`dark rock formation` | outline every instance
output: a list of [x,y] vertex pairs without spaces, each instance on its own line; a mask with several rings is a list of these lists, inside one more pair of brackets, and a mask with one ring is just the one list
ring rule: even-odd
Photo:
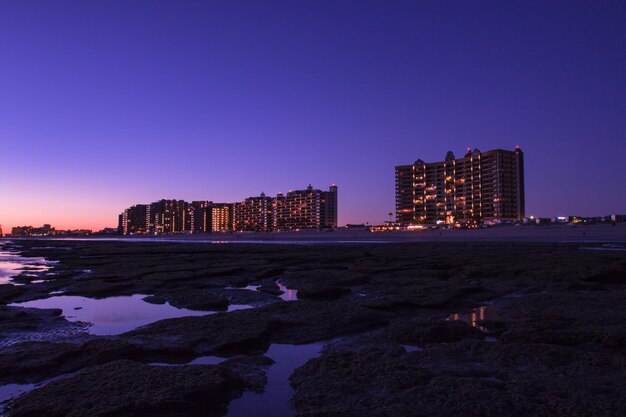
[[449,343],[458,341],[467,338],[476,338],[480,339],[485,336],[478,330],[461,321],[430,320],[414,318],[408,319],[397,319],[390,323],[387,333],[390,338],[398,342],[407,344],[420,345],[432,343]]
[[129,416],[154,416],[158,417],[175,416],[220,416],[225,414],[227,405],[232,399],[241,395],[244,387],[244,381],[226,368],[206,365],[195,365],[176,367],[149,366],[129,361],[116,361],[90,368],[75,375],[52,383],[21,396],[12,403],[9,409],[9,417],[38,417]]

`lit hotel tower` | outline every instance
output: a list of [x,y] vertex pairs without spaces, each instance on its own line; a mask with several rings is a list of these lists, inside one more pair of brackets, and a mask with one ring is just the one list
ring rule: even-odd
[[440,224],[469,223],[485,221],[511,221],[520,220],[525,217],[523,152],[517,146],[514,151],[497,149],[480,153],[479,149],[469,150],[462,158],[456,159],[452,152],[448,152],[444,161],[440,162],[426,163],[419,158],[413,165],[396,166],[396,221],[402,224]]

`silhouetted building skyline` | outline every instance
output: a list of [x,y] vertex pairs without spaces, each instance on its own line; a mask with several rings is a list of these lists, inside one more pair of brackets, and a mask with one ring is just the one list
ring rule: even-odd
[[208,200],[193,201],[189,203],[183,200],[162,200],[148,204],[138,204],[125,209],[119,216],[118,232],[122,234],[148,234],[229,232],[240,231],[263,232],[337,227],[337,185],[332,185],[328,191],[316,190],[310,184],[305,190],[290,191],[286,196],[280,193],[275,197],[268,196],[263,193],[259,196],[247,198],[240,202],[232,203],[214,203]]
[[[13,237],[42,237],[65,236],[69,236],[88,235],[92,234],[92,230],[88,229],[59,230],[49,224],[45,224],[41,227],[25,226],[19,226],[13,227],[10,236]],[[114,231],[116,229],[110,229]]]
[[121,215],[122,219],[121,228],[123,234],[144,234],[147,230],[147,220],[148,206],[143,204],[139,204],[126,209]]
[[447,154],[445,160],[440,162],[427,163],[420,159],[411,165],[395,166],[396,202],[396,222],[403,224],[439,224],[472,223],[486,221],[515,221],[523,219],[525,214],[523,153],[518,146],[514,151],[498,149],[482,152],[477,149],[469,150],[462,158],[456,159],[451,150]]

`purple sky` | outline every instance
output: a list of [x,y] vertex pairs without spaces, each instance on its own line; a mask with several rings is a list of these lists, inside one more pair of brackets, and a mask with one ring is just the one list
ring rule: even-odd
[[5,0],[0,3],[0,223],[3,227],[48,222],[60,228],[116,226],[117,214],[130,204],[166,198],[236,201],[263,191],[272,195],[312,184],[320,189],[338,183],[340,222],[381,223],[394,208],[394,166],[419,159],[440,161],[450,149],[460,156],[467,147],[513,149],[518,143],[525,152],[527,215],[549,216],[563,214],[597,215],[626,211],[626,5],[623,1],[282,1],[49,1]]

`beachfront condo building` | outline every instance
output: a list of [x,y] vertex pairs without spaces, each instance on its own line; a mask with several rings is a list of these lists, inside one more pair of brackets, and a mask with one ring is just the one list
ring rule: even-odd
[[195,233],[200,232],[211,232],[211,208],[212,202],[208,201],[193,201],[189,206],[188,211],[191,224],[189,226],[191,231]]
[[274,206],[273,229],[278,231],[306,229],[317,229],[337,227],[337,186],[333,185],[326,191],[315,189],[310,185],[304,190],[289,191],[286,195],[279,193],[274,200]]
[[272,230],[273,198],[262,193],[257,197],[248,197],[245,200],[234,205],[234,229],[237,231],[267,232]]
[[120,216],[120,226],[123,234],[145,234],[147,229],[146,224],[148,206],[143,204],[138,204],[124,210],[124,211]]
[[221,232],[221,233],[233,231],[234,204],[230,203],[212,203],[211,208],[211,232]]
[[153,202],[147,206],[146,225],[147,233],[151,234],[172,233],[179,233],[190,229],[191,221],[189,211],[189,204],[183,200],[168,200],[164,199],[157,202]]
[[259,197],[250,197],[239,203],[214,203],[210,201],[193,201],[189,203],[182,200],[162,200],[149,204],[137,204],[123,211],[119,216],[118,232],[127,235],[136,234],[204,233],[213,232],[261,232],[328,228],[337,227],[337,186],[332,185],[328,191],[317,190],[310,186],[304,190],[291,191],[285,195],[279,194],[275,197],[266,196],[263,192]]
[[444,161],[427,163],[420,159],[411,165],[395,166],[396,204],[396,221],[401,224],[471,224],[489,221],[497,222],[522,220],[525,216],[523,151],[517,146],[513,151],[498,149],[482,152],[477,149],[470,150],[461,158],[456,159],[452,152],[448,152]]

